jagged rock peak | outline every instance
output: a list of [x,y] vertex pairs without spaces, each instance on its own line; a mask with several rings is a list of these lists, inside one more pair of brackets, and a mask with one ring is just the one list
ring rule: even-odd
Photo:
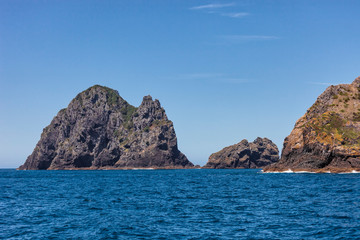
[[176,136],[172,122],[167,117],[158,100],[153,101],[151,96],[146,96],[138,108],[131,105],[121,98],[118,92],[110,88],[99,85],[95,85],[80,93],[72,100],[67,108],[61,110],[44,130],[33,152],[19,169],[69,169],[88,168],[92,169],[107,168],[185,168],[194,166],[178,149]]
[[154,102],[152,98],[149,94],[148,96],[144,96],[143,99],[142,104],[141,102],[140,108],[151,108],[156,110],[158,109],[162,109],[161,105],[158,99],[155,99]]
[[352,83],[352,85],[356,85],[358,88],[360,85],[360,76],[356,78]]
[[267,138],[263,138],[257,137],[253,142],[249,142],[245,139],[238,143],[237,144],[226,147],[220,151],[212,154],[209,158],[208,162],[203,168],[261,168],[268,165],[278,161],[279,157],[279,152],[277,147],[272,141]]
[[143,99],[142,103],[144,104],[148,103],[152,103],[153,101],[153,100],[151,95],[146,95],[148,96],[144,96]]
[[258,137],[252,142],[259,145],[260,146],[262,146],[268,144],[273,144],[271,140],[265,137],[264,138]]
[[78,101],[82,103],[84,101],[88,100],[93,104],[94,104],[99,100],[104,100],[103,104],[104,103],[105,103],[111,106],[111,105],[115,105],[122,102],[127,102],[122,98],[121,98],[119,94],[116,90],[103,86],[99,85],[95,85],[91,87],[80,93],[74,98],[72,102],[74,102]]
[[294,171],[328,172],[346,172],[356,170],[360,170],[360,76],[350,84],[341,84],[329,87],[320,95],[312,106],[307,111],[304,116],[297,120],[294,128],[288,137],[285,138],[281,158],[279,162],[265,168],[264,171],[284,171],[290,169]]

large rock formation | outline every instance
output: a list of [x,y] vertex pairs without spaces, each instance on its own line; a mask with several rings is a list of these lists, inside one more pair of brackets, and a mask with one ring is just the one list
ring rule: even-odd
[[266,138],[258,138],[253,142],[249,142],[245,139],[239,143],[231,146],[226,147],[220,151],[212,154],[209,158],[208,163],[202,168],[261,168],[268,165],[278,161],[279,157],[279,152],[277,146],[270,140]]
[[264,171],[284,171],[290,169],[294,171],[331,172],[347,172],[355,170],[360,170],[360,76],[350,84],[343,84],[328,87],[318,98],[314,104],[307,110],[306,114],[297,121],[294,128],[291,133],[284,141],[284,145],[280,161],[264,169]]
[[118,92],[106,87],[96,85],[79,94],[71,102],[67,108],[60,110],[49,126],[44,129],[40,139],[33,152],[19,169],[77,169],[85,168],[89,169],[114,168],[184,168],[193,167],[192,163],[178,150],[176,137],[173,124],[167,117],[158,100],[153,101],[150,96],[146,96],[138,108],[132,106],[119,96]]

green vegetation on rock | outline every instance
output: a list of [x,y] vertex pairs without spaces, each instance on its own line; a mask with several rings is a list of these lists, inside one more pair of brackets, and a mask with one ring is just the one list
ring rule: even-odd
[[124,122],[125,122],[129,121],[137,109],[137,108],[129,104],[125,105],[125,106],[121,108],[120,112],[121,112],[124,118]]
[[[335,143],[345,145],[360,145],[360,132],[356,128],[351,125],[347,126],[347,120],[343,119],[338,113],[332,112],[326,112],[319,117],[314,119],[306,125],[311,128],[311,130],[315,132],[316,138],[320,142],[328,144],[333,144]],[[360,121],[360,112],[355,114],[354,113],[354,118],[359,119]]]
[[353,121],[360,122],[360,109],[358,109],[358,112],[354,112],[353,115]]

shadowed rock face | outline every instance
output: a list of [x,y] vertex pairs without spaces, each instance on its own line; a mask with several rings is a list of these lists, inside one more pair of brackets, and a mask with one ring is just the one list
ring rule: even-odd
[[208,162],[203,168],[261,168],[268,165],[278,161],[279,157],[279,152],[277,146],[270,140],[266,138],[258,138],[253,142],[249,143],[246,139],[237,144],[227,147],[216,153],[212,154],[209,158]]
[[132,106],[119,96],[118,92],[106,87],[95,85],[76,96],[66,109],[60,110],[49,126],[44,129],[40,139],[33,152],[19,169],[23,170],[34,169],[67,169],[88,168],[92,169],[107,168],[184,168],[193,167],[192,163],[178,150],[176,137],[173,124],[167,117],[158,100],[153,101],[151,96],[146,96],[138,108]]
[[346,172],[354,170],[360,170],[360,77],[354,80],[352,84],[343,84],[328,87],[318,98],[314,104],[307,110],[306,114],[297,121],[294,128],[288,137],[284,141],[284,145],[280,161],[264,169],[264,171],[282,171],[290,169],[294,171],[330,172]]

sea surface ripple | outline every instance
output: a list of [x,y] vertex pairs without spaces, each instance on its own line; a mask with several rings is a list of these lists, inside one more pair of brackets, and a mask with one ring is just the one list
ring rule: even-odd
[[360,239],[360,174],[263,174],[256,170],[227,170],[193,169],[189,170],[148,170],[124,171],[120,170],[98,171],[30,171],[0,170],[0,239]]

